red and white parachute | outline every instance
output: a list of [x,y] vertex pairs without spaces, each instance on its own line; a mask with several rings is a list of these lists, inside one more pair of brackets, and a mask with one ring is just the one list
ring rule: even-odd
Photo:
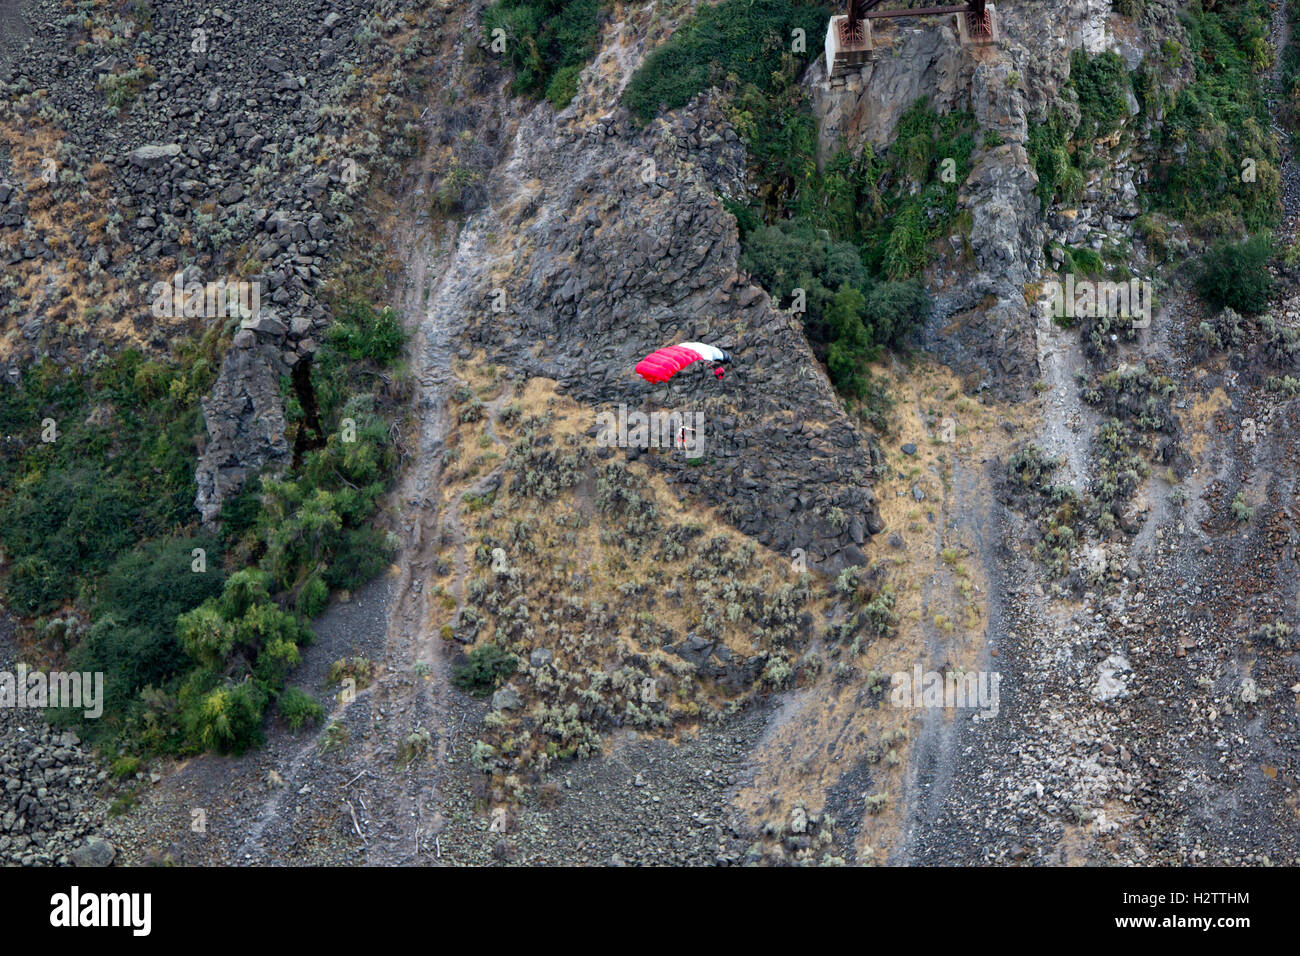
[[[642,359],[635,367],[636,373],[651,383],[665,383],[684,368],[697,361],[704,361],[721,365],[731,361],[731,354],[712,345],[696,342],[686,342],[678,345],[661,348]],[[721,377],[721,367],[715,369],[715,375]]]

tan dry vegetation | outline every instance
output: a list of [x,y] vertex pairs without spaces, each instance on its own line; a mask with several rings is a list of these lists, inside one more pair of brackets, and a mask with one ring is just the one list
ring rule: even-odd
[[1194,394],[1186,403],[1186,407],[1181,409],[1175,406],[1172,410],[1177,417],[1184,436],[1184,445],[1189,455],[1198,461],[1202,458],[1210,440],[1212,428],[1216,431],[1215,422],[1221,412],[1231,408],[1232,401],[1222,387],[1217,387],[1211,391]]
[[[795,677],[799,651],[829,611],[826,583],[798,573],[787,559],[757,546],[697,501],[685,505],[662,477],[641,461],[627,462],[620,450],[601,461],[594,438],[586,434],[596,423],[596,411],[556,392],[555,382],[539,377],[515,383],[479,359],[459,362],[458,418],[476,401],[482,402],[482,418],[457,425],[448,441],[456,460],[447,473],[443,503],[455,516],[442,540],[441,562],[450,572],[432,585],[444,597],[428,626],[434,634],[450,637],[465,606],[482,617],[475,645],[499,640],[520,660],[520,671],[508,681],[523,698],[519,709],[491,715],[483,739],[508,759],[497,770],[499,779],[543,769],[558,759],[601,752],[615,716],[627,727],[673,739]],[[668,648],[693,632],[723,644],[737,664],[749,663],[751,679],[720,679],[700,672]],[[527,493],[528,481],[542,482],[544,453],[555,454],[561,487],[552,495]],[[555,671],[527,666],[529,654],[538,647],[553,651]],[[511,575],[493,573],[490,555],[499,546],[520,584],[512,590]],[[495,471],[503,482],[491,501],[477,497]],[[762,676],[772,663],[785,674]]]
[[[894,637],[873,642],[854,663],[859,676],[844,683],[825,670],[805,692],[793,696],[756,751],[756,775],[736,800],[756,824],[780,823],[798,803],[822,813],[829,788],[865,760],[873,780],[867,796],[887,795],[882,808],[867,812],[859,823],[858,862],[884,863],[899,843],[909,745],[921,713],[889,705],[889,675],[921,663],[925,670],[978,668],[988,622],[987,584],[980,558],[959,520],[964,504],[951,490],[954,466],[977,478],[979,494],[993,495],[979,463],[1006,454],[1013,440],[997,424],[1010,410],[963,398],[957,376],[942,366],[917,364],[912,370],[876,369],[896,401],[885,446],[887,461],[875,489],[886,530],[871,541],[869,556],[885,568],[885,579],[893,589],[898,626]],[[940,441],[943,418],[955,418],[954,442]],[[874,702],[863,686],[872,680],[884,683],[883,699]],[[897,534],[904,544],[895,550],[886,543],[889,534]],[[906,442],[917,446],[915,458],[898,451]],[[915,483],[926,498],[918,504],[910,492]]]
[[[103,174],[96,172],[80,188],[68,183],[48,184],[42,176],[46,160],[60,156],[61,132],[51,125],[12,109],[0,115],[0,145],[9,155],[14,180],[22,185],[22,197],[27,203],[29,228],[36,237],[55,253],[54,259],[28,258],[6,267],[6,274],[13,279],[18,299],[27,306],[24,313],[39,310],[48,318],[64,324],[64,332],[88,326],[90,312],[120,298],[123,290],[119,281],[104,271],[94,278],[99,288],[92,294],[92,277],[86,264],[75,256],[73,237],[84,230],[94,240],[102,235],[107,221],[101,212],[108,207],[109,190]],[[96,333],[107,341],[133,345],[144,345],[133,322],[122,316],[116,322],[93,321]],[[0,318],[0,361],[11,357],[21,341],[14,318],[10,315]],[[10,229],[0,236],[0,249],[15,249],[24,239],[23,231]]]

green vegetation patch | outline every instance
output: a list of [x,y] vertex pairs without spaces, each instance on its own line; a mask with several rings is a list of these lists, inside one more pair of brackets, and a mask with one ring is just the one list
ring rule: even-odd
[[[366,295],[356,291],[335,297],[337,322],[301,380],[285,380],[286,410],[296,460],[282,476],[251,479],[241,493],[224,503],[219,534],[202,533],[195,508],[195,450],[203,430],[198,398],[210,388],[219,360],[220,329],[162,363],[128,350],[87,372],[62,370],[47,362],[30,369],[19,385],[0,389],[0,542],[7,560],[0,584],[6,606],[31,621],[35,638],[79,670],[105,673],[104,715],[87,721],[80,712],[49,712],[52,723],[77,726],[93,745],[136,753],[240,752],[259,743],[267,706],[281,698],[286,679],[311,635],[306,620],[324,610],[332,590],[356,588],[387,566],[392,547],[372,522],[398,463],[397,440],[388,419],[409,393],[409,375],[393,362],[404,346],[404,334],[393,312],[372,308]],[[280,713],[294,730],[321,717],[307,699],[280,699]],[[79,613],[43,619],[65,609]]]
[[636,120],[645,123],[663,109],[677,109],[711,86],[752,84],[764,92],[772,86],[772,72],[783,52],[793,51],[795,30],[802,30],[805,50],[797,55],[806,61],[817,54],[832,10],[819,4],[776,0],[724,0],[716,4],[704,5],[664,43],[649,54],[624,91],[623,100]]
[[576,94],[578,74],[595,55],[603,0],[498,0],[484,14],[484,29],[490,41],[493,31],[504,30],[507,58],[515,72],[512,89],[516,94],[535,97],[544,96],[557,110],[565,108]]
[[1192,3],[1181,15],[1189,41],[1185,56],[1194,68],[1194,80],[1171,94],[1159,63],[1148,68],[1136,83],[1147,114],[1165,116],[1155,140],[1159,152],[1148,187],[1157,208],[1201,228],[1207,235],[1226,236],[1262,231],[1275,225],[1280,211],[1280,176],[1265,86],[1272,59],[1269,31],[1270,13],[1264,0],[1221,0],[1216,4]]
[[1075,51],[1071,57],[1071,76],[1061,91],[1067,96],[1072,92],[1078,105],[1079,119],[1072,120],[1072,113],[1060,108],[1053,108],[1043,121],[1030,124],[1026,147],[1039,181],[1037,191],[1043,210],[1056,200],[1071,201],[1082,192],[1086,170],[1092,161],[1091,142],[1115,133],[1122,125],[1128,114],[1128,94],[1131,88],[1131,79],[1122,59],[1116,53],[1104,52],[1091,57],[1083,51]]
[[188,369],[146,360],[138,351],[126,351],[90,372],[69,372],[46,361],[26,371],[20,385],[0,387],[0,538],[10,568],[4,592],[8,606],[23,617],[46,613],[85,597],[93,600],[93,583],[123,554],[145,540],[168,534],[192,522],[194,515],[194,448],[202,427],[196,395],[211,382],[211,363],[203,356],[190,356]]
[[518,662],[516,657],[496,644],[485,644],[475,647],[466,657],[465,662],[455,669],[452,679],[453,685],[463,691],[479,696],[487,696],[505,679],[515,672]]
[[1212,305],[1229,308],[1241,313],[1254,315],[1264,311],[1274,290],[1274,283],[1267,266],[1272,249],[1271,240],[1265,235],[1259,235],[1238,243],[1221,242],[1208,249],[1202,258],[1196,280],[1198,292]]
[[733,207],[742,230],[742,264],[784,308],[802,309],[806,334],[842,395],[864,402],[867,413],[878,419],[882,401],[865,367],[886,347],[900,347],[929,314],[929,301],[918,276],[933,255],[933,244],[950,234],[957,225],[956,202],[957,187],[970,173],[976,123],[969,113],[936,114],[922,98],[900,117],[894,144],[878,155],[868,144],[857,157],[842,149],[817,171],[814,121],[796,81],[797,64],[789,57],[765,94],[752,84],[734,96],[733,119],[750,152],[758,200],[752,207]]

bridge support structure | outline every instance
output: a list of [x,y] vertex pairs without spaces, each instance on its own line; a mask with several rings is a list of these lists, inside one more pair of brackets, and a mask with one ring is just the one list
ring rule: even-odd
[[983,46],[995,43],[998,38],[997,16],[994,4],[981,0],[972,0],[964,4],[907,9],[875,9],[882,0],[848,0],[846,13],[832,17],[828,25],[825,46],[825,58],[828,77],[836,78],[861,69],[874,56],[871,23],[872,19],[953,15],[959,42],[962,46]]
[[871,22],[865,19],[859,21],[855,26],[851,25],[847,14],[830,17],[826,36],[825,55],[828,76],[834,78],[859,70],[873,57]]

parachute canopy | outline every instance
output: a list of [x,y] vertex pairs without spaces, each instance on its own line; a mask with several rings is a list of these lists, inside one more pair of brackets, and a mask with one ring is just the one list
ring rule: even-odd
[[635,367],[635,372],[648,381],[655,383],[666,382],[682,369],[697,361],[702,361],[725,363],[731,360],[730,354],[723,350],[707,344],[695,342],[686,342],[680,344],[659,349],[642,359]]

